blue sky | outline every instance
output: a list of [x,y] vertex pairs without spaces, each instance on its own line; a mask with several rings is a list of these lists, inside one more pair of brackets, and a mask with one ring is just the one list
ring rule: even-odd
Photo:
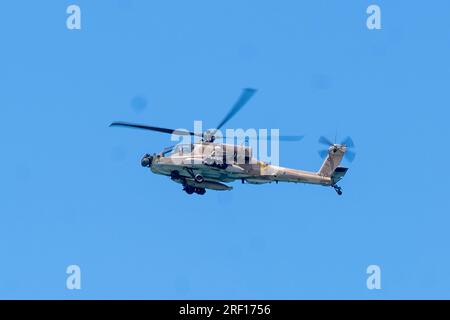
[[[195,299],[310,299],[450,298],[448,171],[448,87],[450,71],[450,3],[446,1],[267,1],[255,0],[131,1],[21,1],[4,2],[0,15],[0,115],[1,167],[0,236],[0,298],[41,298],[74,299],[80,298]],[[280,162],[285,166],[317,171],[322,161],[317,154],[319,136],[352,135],[358,154],[343,182],[344,195],[340,197],[330,188],[289,184],[255,186],[235,183],[233,192],[208,192],[204,197],[186,195],[179,185],[145,170],[138,164],[143,153],[155,153],[171,143],[167,135],[107,127],[111,121],[119,120],[190,129],[196,119],[213,128],[245,86],[260,90],[246,108],[228,124],[233,128],[279,128],[281,133],[306,135],[300,143],[281,143]],[[382,8],[382,31],[366,29],[366,8],[374,2]],[[82,30],[66,29],[66,7],[74,2],[82,8]],[[66,290],[66,266],[78,264],[82,271],[82,290]],[[380,265],[382,290],[368,290],[366,268],[372,264]]]

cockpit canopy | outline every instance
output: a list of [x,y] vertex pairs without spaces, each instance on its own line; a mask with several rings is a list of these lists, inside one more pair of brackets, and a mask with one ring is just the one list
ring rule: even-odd
[[164,149],[161,153],[162,157],[166,157],[175,156],[175,157],[182,156],[192,155],[196,157],[200,156],[206,159],[213,158],[223,163],[250,163],[252,156],[252,147],[227,144],[211,143],[196,143],[194,144],[180,144]]
[[164,157],[170,155],[184,155],[192,153],[194,149],[194,144],[179,144],[174,146],[166,148],[162,151],[162,156]]

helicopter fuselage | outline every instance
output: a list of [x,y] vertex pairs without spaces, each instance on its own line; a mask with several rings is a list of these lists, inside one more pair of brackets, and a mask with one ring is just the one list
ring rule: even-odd
[[[215,143],[200,143],[187,146],[180,145],[169,155],[162,153],[153,156],[151,164],[149,166],[152,173],[168,176],[175,182],[194,188],[200,188],[218,190],[230,190],[233,188],[225,184],[237,180],[248,183],[257,184],[261,184],[275,182],[284,182],[305,183],[323,185],[333,185],[333,179],[314,172],[305,171],[271,165],[253,158],[251,153],[251,149],[247,147],[238,146]],[[216,150],[223,150],[218,158]],[[241,151],[242,156],[238,157]]]

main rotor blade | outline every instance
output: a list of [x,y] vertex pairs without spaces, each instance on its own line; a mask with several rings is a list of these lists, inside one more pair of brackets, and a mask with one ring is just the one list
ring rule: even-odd
[[[296,135],[281,135],[279,136],[278,137],[279,141],[290,142],[296,142],[301,140],[305,137],[304,136]],[[272,139],[272,136],[268,135],[266,138],[258,137],[256,138],[260,140],[263,139],[267,140]]]
[[354,143],[350,136],[346,137],[341,143],[341,144],[346,146],[348,148],[354,148]]
[[256,92],[256,89],[247,88],[242,91],[242,92],[240,96],[236,102],[232,107],[228,113],[224,118],[219,124],[216,129],[217,130],[218,130],[224,126],[236,113],[240,111],[240,110],[251,98]]
[[330,140],[323,136],[320,137],[318,142],[325,145],[329,146],[334,144],[334,143],[330,141]]
[[302,140],[305,137],[303,136],[297,136],[285,135],[281,135],[283,136],[279,136],[279,140],[281,141],[290,142],[294,142]]
[[[279,141],[288,142],[294,142],[301,141],[304,137],[305,136],[291,135],[280,135],[282,136],[278,136]],[[253,137],[245,137],[246,139],[257,140],[263,140],[261,139],[268,140],[273,138],[269,135],[264,138],[260,137],[261,136]],[[226,139],[225,137],[219,136],[215,136],[216,139]]]
[[125,122],[114,122],[110,124],[110,127],[116,126],[133,128],[142,129],[159,132],[178,135],[190,135],[192,136],[197,135],[201,136],[201,134],[196,134],[192,132],[184,130],[179,130],[164,128],[145,125],[140,124],[136,124]]

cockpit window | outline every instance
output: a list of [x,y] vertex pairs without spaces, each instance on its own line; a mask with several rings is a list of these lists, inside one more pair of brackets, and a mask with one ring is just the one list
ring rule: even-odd
[[193,145],[191,144],[181,144],[175,146],[163,154],[171,153],[171,155],[179,155],[188,154],[192,152],[193,150]]
[[167,147],[169,148],[165,148],[161,153],[163,157],[167,156],[168,154],[173,152],[173,148],[171,147]]

